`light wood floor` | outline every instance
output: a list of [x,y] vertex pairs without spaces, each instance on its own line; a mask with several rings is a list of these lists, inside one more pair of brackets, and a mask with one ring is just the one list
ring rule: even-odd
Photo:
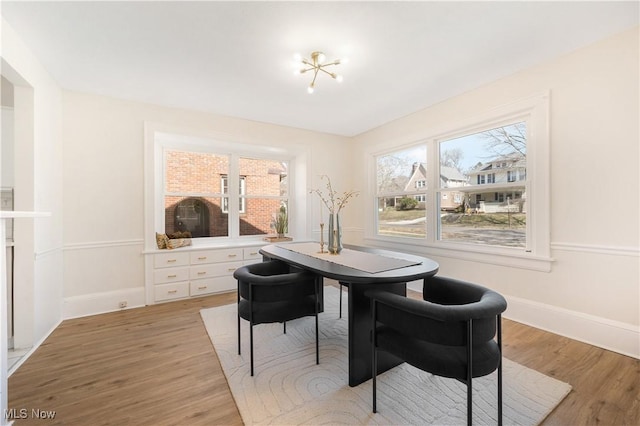
[[[236,294],[225,294],[64,321],[21,367],[9,378],[9,406],[18,411],[24,409],[28,418],[16,421],[15,425],[108,425],[238,425],[242,422],[199,314],[200,309],[236,302]],[[503,333],[504,353],[507,358],[571,384],[574,389],[545,421],[543,425],[640,425],[640,361],[513,322],[505,320]],[[31,418],[32,410],[52,410],[56,413],[54,421]]]

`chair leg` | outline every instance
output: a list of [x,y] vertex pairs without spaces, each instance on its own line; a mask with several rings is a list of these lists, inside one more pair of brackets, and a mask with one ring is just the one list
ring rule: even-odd
[[251,322],[250,327],[250,375],[253,376],[254,374],[254,359],[253,338],[253,325]]
[[472,389],[473,367],[473,353],[472,349],[473,345],[473,322],[470,318],[467,323],[467,378],[466,382],[467,388],[467,425],[470,426],[472,425]]
[[376,337],[376,322],[377,318],[376,305],[376,301],[372,299],[371,304],[372,318],[371,327],[371,354],[372,364],[371,368],[372,374],[372,412],[375,413],[377,412],[376,396],[377,376],[377,360]]
[[241,322],[240,315],[238,315],[237,318],[237,325],[238,343],[238,355],[241,355],[241,329],[240,331]]
[[500,355],[500,358],[498,368],[498,384],[498,425],[502,426],[503,422],[503,412],[502,395],[503,391],[502,380],[502,334],[501,319],[501,315],[497,315],[497,338]]
[[316,364],[319,364],[319,335],[318,330],[319,332],[318,321],[318,313],[316,313],[315,318],[316,338]]
[[472,425],[472,385],[471,381],[472,379],[471,378],[467,384],[467,425],[470,426]]
[[377,365],[377,352],[373,344],[372,357],[372,403],[373,413],[377,413],[376,395]]
[[339,301],[339,318],[342,318],[342,290],[343,286],[340,282],[339,285],[339,290],[340,294]]
[[284,321],[283,324],[283,334],[286,334],[286,321]]

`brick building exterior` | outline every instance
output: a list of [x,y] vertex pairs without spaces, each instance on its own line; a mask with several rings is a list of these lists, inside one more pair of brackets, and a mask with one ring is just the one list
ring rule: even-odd
[[[165,197],[165,233],[190,230],[193,237],[217,237],[229,235],[228,193],[227,180],[229,165],[229,157],[207,153],[172,151],[165,151],[165,193],[174,193]],[[280,208],[282,200],[264,197],[286,195],[282,186],[286,185],[287,167],[280,162],[271,160],[240,158],[239,163],[241,190],[239,223],[240,235],[259,235],[272,233],[271,224],[273,216]]]

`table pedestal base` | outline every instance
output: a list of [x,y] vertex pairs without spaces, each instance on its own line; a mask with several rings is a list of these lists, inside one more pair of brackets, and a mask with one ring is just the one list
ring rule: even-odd
[[[406,283],[396,283],[388,284],[348,283],[349,293],[348,301],[349,305],[348,313],[349,329],[348,335],[349,355],[349,386],[356,386],[372,378],[372,355],[370,338],[372,330],[370,299],[363,294],[370,289],[382,290],[401,295],[406,296]],[[379,374],[404,362],[396,357],[381,350],[378,354],[378,374]]]

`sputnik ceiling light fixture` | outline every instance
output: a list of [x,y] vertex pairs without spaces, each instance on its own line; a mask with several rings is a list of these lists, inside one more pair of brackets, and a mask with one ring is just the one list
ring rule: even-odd
[[298,68],[295,73],[298,74],[303,74],[307,72],[313,72],[313,78],[307,89],[308,93],[312,94],[314,91],[316,80],[319,72],[323,72],[339,82],[343,80],[342,76],[324,69],[330,66],[339,65],[347,61],[339,59],[337,59],[331,62],[325,63],[326,57],[323,52],[315,51],[311,53],[311,61],[296,54],[296,66],[302,66],[302,68]]

